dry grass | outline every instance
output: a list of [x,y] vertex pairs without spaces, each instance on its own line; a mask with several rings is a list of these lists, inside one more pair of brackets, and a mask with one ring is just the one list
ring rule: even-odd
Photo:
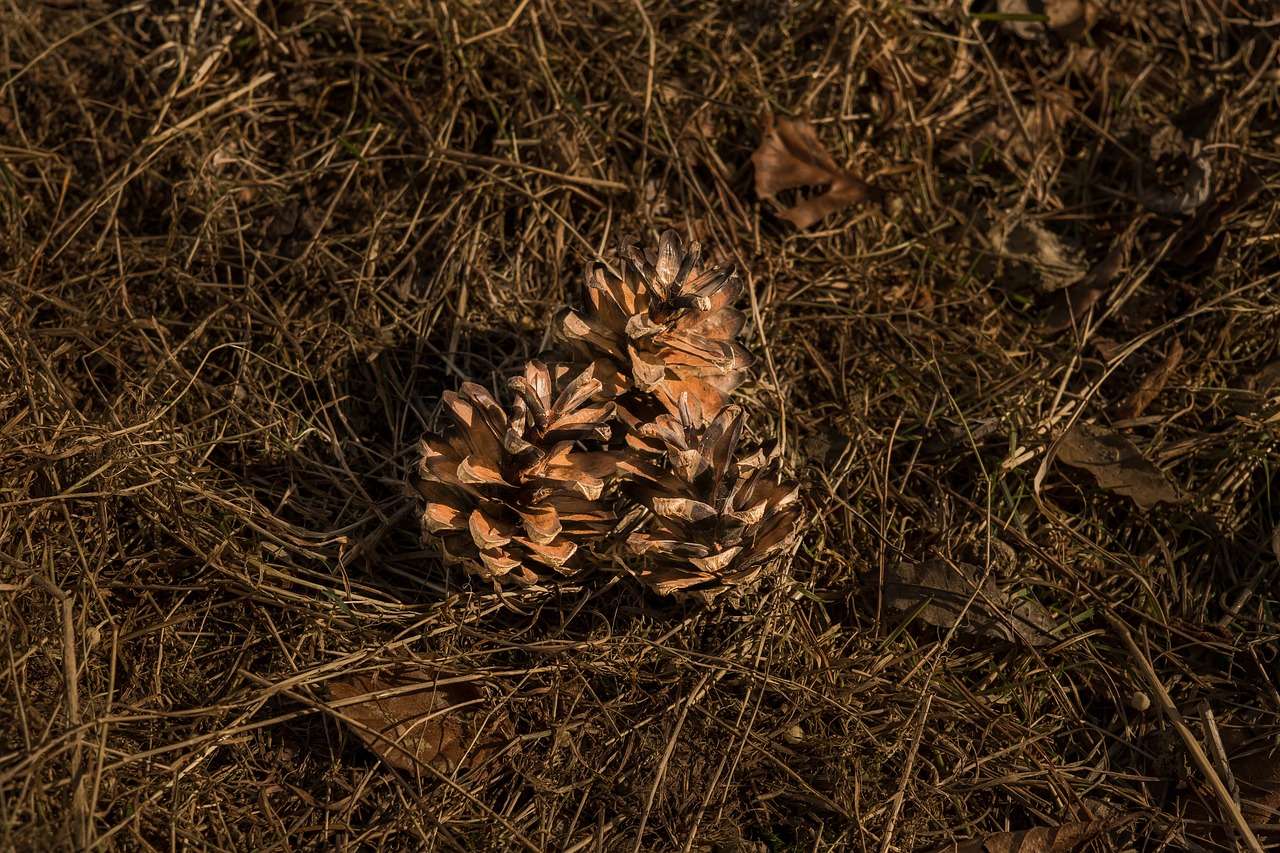
[[[1104,849],[1225,848],[1228,817],[1162,714],[1130,705],[1135,691],[1155,696],[1146,664],[1205,744],[1211,724],[1259,749],[1280,737],[1280,572],[1272,549],[1278,404],[1280,119],[1274,21],[1266,3],[1111,3],[1087,42],[1024,40],[954,4],[636,1],[103,3],[8,0],[0,6],[0,458],[0,848],[24,850],[914,850],[992,831],[1117,815],[1135,817]],[[575,294],[581,267],[626,234],[651,238],[668,225],[696,235],[750,276],[755,349],[766,357],[748,389],[759,435],[784,434],[812,516],[789,576],[740,611],[687,608],[644,595],[620,575],[539,596],[499,596],[445,569],[419,542],[402,477],[445,387],[509,374],[542,347],[550,313]],[[328,678],[424,659],[481,685],[521,733],[483,773],[415,780],[383,767],[324,707]],[[937,556],[968,560],[1069,623],[1056,647],[980,644],[888,613],[876,590],[887,565]],[[832,154],[890,192],[882,206],[850,209],[801,234],[753,195],[748,167],[763,109],[809,113]],[[1137,199],[1154,180],[1145,140],[1175,113],[1216,91],[1226,98],[1205,145],[1219,192],[1254,172],[1264,186],[1220,229],[1181,230],[1188,216],[1147,214]],[[1045,332],[1051,301],[998,252],[993,236],[1014,216],[1030,217],[1078,245],[1091,266],[1127,231],[1131,248],[1113,285],[1072,327]],[[1047,458],[1056,435],[1077,418],[1119,425],[1187,494],[1182,504],[1144,511]],[[1186,353],[1147,412],[1121,424],[1116,410],[1178,339]]]

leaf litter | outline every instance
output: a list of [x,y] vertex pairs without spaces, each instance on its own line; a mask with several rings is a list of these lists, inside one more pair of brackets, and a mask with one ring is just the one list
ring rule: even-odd
[[1174,338],[1161,362],[1148,372],[1138,387],[1122,402],[1117,411],[1118,416],[1122,419],[1129,420],[1139,417],[1161,394],[1174,370],[1180,365],[1184,350],[1180,339]]
[[997,0],[996,6],[1001,28],[1025,40],[1032,41],[1045,41],[1051,33],[1066,41],[1080,41],[1099,18],[1099,10],[1092,0]]
[[1108,293],[1126,269],[1143,221],[1141,217],[1137,217],[1119,234],[1114,238],[1104,257],[1090,268],[1086,275],[1068,287],[1055,294],[1054,301],[1041,324],[1041,331],[1048,333],[1061,332],[1077,324],[1100,298]]
[[[1121,607],[1179,704],[1207,695],[1275,738],[1275,584],[1261,582],[1238,608],[1240,581],[1276,575],[1256,546],[1274,526],[1274,437],[1275,377],[1274,42],[1263,4],[1102,4],[1088,44],[1017,37],[930,5],[754,3],[773,10],[758,44],[744,38],[738,4],[643,4],[645,15],[621,15],[608,4],[414,4],[289,0],[245,18],[239,4],[207,4],[198,23],[153,4],[16,3],[0,11],[14,73],[6,83],[4,276],[0,361],[13,381],[0,391],[0,548],[7,587],[55,570],[75,601],[71,630],[102,628],[65,647],[57,607],[19,587],[0,602],[23,644],[2,669],[16,714],[0,764],[7,814],[0,837],[16,849],[191,846],[233,850],[277,846],[282,824],[302,847],[416,849],[427,839],[465,849],[657,849],[672,845],[762,847],[927,849],[950,839],[1080,819],[1079,794],[1176,820],[1192,790],[1163,801],[1141,773],[1135,742],[1162,720],[1129,705],[1125,666],[1088,625],[1093,605]],[[792,441],[832,436],[808,472],[822,483],[795,566],[796,595],[760,596],[750,614],[657,609],[615,585],[553,600],[512,600],[457,582],[401,523],[397,473],[451,373],[523,361],[537,345],[512,332],[556,302],[581,261],[625,231],[652,233],[682,226],[753,271],[772,362],[752,390],[777,401]],[[1081,310],[1098,314],[1088,340],[1034,334],[951,238],[983,207],[1041,211],[1046,228],[1078,242],[1095,274],[1060,291],[1104,299],[1152,290],[1174,294],[1183,357],[1164,393],[1190,368],[1195,388],[1175,421],[1152,423],[1152,461],[1179,450],[1178,486],[1210,499],[1136,520],[1130,499],[1086,501],[1066,520],[1036,511],[1019,467],[977,470],[1069,411],[1096,420],[1117,402],[1094,394],[1096,340],[1134,341],[1121,313]],[[368,757],[356,736],[331,753],[307,707],[240,722],[288,686],[427,646],[448,672],[477,672],[517,697],[522,748],[494,755],[499,772],[430,785]],[[935,638],[881,634],[871,615],[839,601],[852,573],[893,565],[907,549],[935,549],[996,521],[1042,562],[1037,596],[1056,613],[1084,614],[1066,666],[937,646]],[[739,198],[762,103],[799,103],[834,123],[814,129],[834,147],[837,125],[867,134],[857,160],[832,159],[872,176],[886,163],[912,164],[893,218],[829,214],[841,226],[813,236]],[[1216,87],[1230,92],[1210,143],[1215,191],[1192,215],[1143,210],[1136,176],[1150,149],[1140,129]],[[1001,424],[999,435],[916,453],[942,418]],[[716,145],[680,145],[679,130],[700,105],[711,115]],[[1116,572],[1114,566],[1168,548],[1176,575]],[[915,765],[902,760],[912,707],[932,695]],[[884,300],[906,282],[935,294],[932,314]],[[660,93],[665,78],[688,80],[701,96],[672,107]],[[893,87],[872,81],[867,62],[888,50]],[[1222,818],[1216,805],[1186,832],[1188,848]],[[1143,228],[1111,264],[1109,245],[1133,221]],[[1269,795],[1240,776],[1241,810]],[[961,163],[944,151],[989,126]],[[241,680],[246,652],[268,687]],[[463,720],[483,702],[438,713]]]
[[826,191],[804,198],[796,204],[782,209],[778,214],[802,230],[856,202],[876,197],[879,191],[853,171],[839,168],[818,139],[809,121],[805,117],[794,118],[769,112],[764,117],[761,143],[752,155],[756,192],[761,198],[768,199],[787,189],[827,187]]
[[1169,257],[1173,263],[1185,267],[1202,260],[1203,256],[1218,239],[1224,227],[1242,211],[1266,185],[1254,169],[1246,163],[1238,180],[1228,189],[1218,194],[1212,202],[1199,206],[1195,216],[1182,225],[1175,239],[1175,248]]
[[1027,830],[995,833],[973,840],[955,843],[935,849],[932,853],[1077,853],[1086,849],[1085,845],[1116,828],[1117,822],[1109,820],[1093,820],[1067,823],[1057,827],[1035,827]]
[[980,584],[982,570],[972,564],[937,558],[920,563],[900,562],[886,570],[882,591],[884,603],[892,610],[905,614],[911,614],[926,624],[948,630],[954,627],[960,636],[996,641],[1019,641],[1031,646],[1051,645],[1060,639],[1052,635],[1058,624],[1045,608],[1033,599],[1012,597],[998,589],[993,579],[988,578]]
[[993,248],[1002,255],[1005,269],[1005,278],[1030,280],[1038,290],[1044,293],[1052,293],[1068,287],[1083,279],[1088,271],[1081,248],[1071,244],[1063,237],[1051,231],[1034,218],[1026,216],[1009,216],[1002,227],[993,232]]
[[330,695],[340,719],[380,758],[395,769],[420,774],[426,766],[443,773],[482,766],[515,735],[507,713],[489,706],[481,690],[470,682],[445,683],[433,669],[398,668],[367,674],[357,674],[329,682]]
[[[1280,844],[1280,745],[1272,738],[1254,738],[1246,743],[1249,732],[1238,730],[1221,733],[1221,742],[1215,742],[1215,732],[1207,738],[1211,746],[1221,747],[1224,751],[1219,755],[1215,749],[1215,769],[1231,794],[1234,804],[1259,840],[1269,844],[1268,850]],[[1217,804],[1213,803],[1213,794],[1205,790],[1187,789],[1185,796],[1184,817],[1189,821],[1216,823]],[[1215,826],[1211,829],[1211,837],[1220,844],[1230,844],[1236,841],[1223,827]]]
[[1101,487],[1131,498],[1140,509],[1149,509],[1161,503],[1173,503],[1179,500],[1179,491],[1166,477],[1158,466],[1146,459],[1134,443],[1115,429],[1098,424],[1078,423],[1062,437],[1056,458],[1062,463],[1089,472]]
[[1239,790],[1242,811],[1251,823],[1280,825],[1280,747],[1273,744],[1258,747],[1247,753],[1239,754],[1230,759],[1230,768]]
[[[1157,130],[1149,140],[1150,161],[1163,181],[1155,186],[1144,188],[1140,198],[1146,208],[1156,213],[1167,215],[1185,215],[1195,213],[1208,199],[1212,191],[1213,167],[1210,158],[1203,152],[1201,140],[1185,134],[1171,122]],[[1180,185],[1170,185],[1169,173],[1182,174]]]
[[1213,190],[1214,167],[1211,155],[1206,148],[1225,103],[1225,95],[1219,90],[1207,98],[1183,109],[1155,129],[1148,138],[1148,170],[1153,171],[1157,181],[1156,185],[1144,187],[1140,195],[1141,201],[1149,210],[1166,215],[1187,215],[1195,213],[1209,198]]

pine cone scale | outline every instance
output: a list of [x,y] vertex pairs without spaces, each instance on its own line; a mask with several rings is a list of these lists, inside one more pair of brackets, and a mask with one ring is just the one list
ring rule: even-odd
[[472,485],[487,485],[506,486],[510,485],[506,479],[500,467],[489,458],[473,454],[462,460],[457,467],[456,476],[462,483]]
[[489,517],[485,512],[477,507],[468,518],[468,526],[476,547],[482,549],[492,549],[508,544],[512,539],[515,531],[495,518]]

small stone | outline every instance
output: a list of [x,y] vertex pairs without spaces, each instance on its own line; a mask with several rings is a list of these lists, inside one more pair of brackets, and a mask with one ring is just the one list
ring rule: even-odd
[[786,742],[790,744],[796,744],[802,742],[805,738],[805,734],[803,728],[798,724],[794,724],[783,732],[783,737]]
[[1129,703],[1134,710],[1141,712],[1147,711],[1151,706],[1151,701],[1147,694],[1141,691],[1134,691],[1130,698]]

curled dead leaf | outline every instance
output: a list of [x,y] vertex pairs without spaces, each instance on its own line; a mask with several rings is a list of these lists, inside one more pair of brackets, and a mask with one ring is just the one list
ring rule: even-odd
[[1208,199],[1212,190],[1212,166],[1208,157],[1196,156],[1191,160],[1181,187],[1177,189],[1155,188],[1144,191],[1140,200],[1148,210],[1166,215],[1195,213]]
[[1076,853],[1085,849],[1084,845],[1116,828],[1116,822],[1105,820],[1069,822],[1058,827],[1037,827],[1024,831],[994,833],[978,839],[937,848],[932,853]]
[[1228,190],[1220,194],[1210,203],[1199,207],[1196,214],[1181,227],[1175,241],[1177,248],[1169,257],[1173,262],[1181,266],[1188,266],[1198,260],[1215,242],[1226,225],[1248,206],[1253,197],[1264,188],[1265,184],[1255,171],[1246,164],[1239,180]]
[[808,120],[767,113],[764,119],[761,143],[752,156],[757,194],[762,198],[770,198],[787,189],[827,186],[827,191],[804,199],[797,204],[779,211],[779,215],[793,223],[798,228],[806,228],[851,204],[876,195],[876,190],[854,172],[840,169],[821,144]]
[[942,150],[943,159],[959,161],[971,168],[978,168],[979,162],[990,156],[998,157],[1012,167],[1029,164],[1042,159],[1057,163],[1066,155],[1062,148],[1067,124],[1075,113],[1073,93],[1050,89],[1033,103],[1021,103],[1015,106],[1002,105],[994,116],[971,131],[966,131],[960,139]]
[[1098,8],[1089,0],[997,0],[997,14],[1009,17],[1001,19],[1000,26],[1020,38],[1031,41],[1044,40],[1050,31],[1066,41],[1082,41],[1085,34],[1098,19]]
[[1175,338],[1162,362],[1146,375],[1141,383],[1119,407],[1118,414],[1122,419],[1130,419],[1138,417],[1160,395],[1172,373],[1180,363],[1184,350],[1180,341]]
[[1019,640],[1031,646],[1045,646],[1058,641],[1051,633],[1057,626],[1049,612],[1031,598],[1014,599],[999,590],[989,577],[979,590],[980,569],[968,563],[934,559],[918,564],[902,562],[886,570],[882,592],[885,604],[894,611],[913,614],[926,624],[945,629],[955,626],[959,634],[999,641]]
[[[1224,780],[1232,790],[1238,808],[1259,841],[1266,845],[1266,849],[1276,849],[1280,842],[1280,746],[1274,737],[1256,737],[1246,742],[1246,733],[1239,731],[1222,731],[1222,740],[1230,773]],[[1225,832],[1212,807],[1213,796],[1202,790],[1201,795],[1190,797],[1185,806],[1184,817],[1208,826],[1208,840],[1218,844],[1231,844],[1234,840]],[[1223,773],[1222,765],[1218,764],[1218,773]]]
[[1056,456],[1061,463],[1088,471],[1101,487],[1129,497],[1142,509],[1149,509],[1162,502],[1177,502],[1179,493],[1175,486],[1167,480],[1160,468],[1145,458],[1135,444],[1116,430],[1097,424],[1079,423],[1063,437]]
[[343,721],[374,753],[394,768],[418,774],[427,766],[443,773],[480,766],[515,735],[508,714],[488,706],[480,689],[471,683],[442,683],[438,672],[409,668],[351,676],[330,682],[331,705]]
[[1130,44],[1120,41],[1109,41],[1100,45],[1078,44],[1072,47],[1067,62],[1081,85],[1082,90],[1095,96],[1118,91],[1129,91],[1135,96],[1169,95],[1176,90],[1178,82],[1171,67],[1155,66],[1143,60]]
[[1215,124],[1223,106],[1223,97],[1219,92],[1203,103],[1184,110],[1153,133],[1148,141],[1149,162],[1159,176],[1159,183],[1144,189],[1141,194],[1142,203],[1151,211],[1166,215],[1195,213],[1209,198],[1213,190],[1213,168],[1210,158],[1203,148],[1203,143]]
[[1136,217],[1124,231],[1115,238],[1103,259],[1092,267],[1085,276],[1056,295],[1054,304],[1047,314],[1040,329],[1047,333],[1059,332],[1074,326],[1098,300],[1107,293],[1126,268],[1142,219]]
[[997,433],[1005,418],[1000,417],[974,419],[952,424],[940,430],[938,434],[921,443],[921,452],[930,455],[935,455],[980,442]]
[[1087,273],[1081,249],[1043,226],[1039,221],[1028,217],[1010,217],[1003,228],[994,232],[992,236],[993,248],[1004,256],[1006,277],[1028,279],[1042,292],[1049,293],[1061,290],[1081,280]]

